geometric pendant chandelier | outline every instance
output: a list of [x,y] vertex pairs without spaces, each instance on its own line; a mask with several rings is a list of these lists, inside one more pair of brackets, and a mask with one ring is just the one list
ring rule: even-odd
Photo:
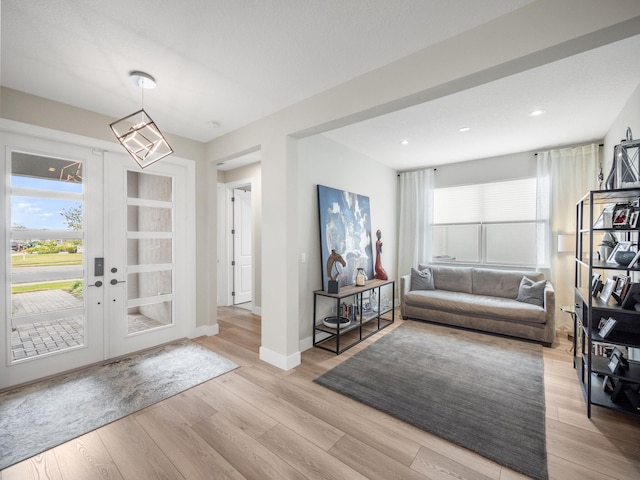
[[[173,153],[172,149],[165,138],[149,115],[142,109],[110,124],[110,126],[119,142],[142,168],[146,167]],[[143,89],[155,87],[155,80],[149,75],[142,72],[132,72],[130,76],[133,82],[139,87]]]

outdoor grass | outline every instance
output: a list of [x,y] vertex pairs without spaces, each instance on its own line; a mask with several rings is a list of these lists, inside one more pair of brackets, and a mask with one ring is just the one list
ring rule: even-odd
[[26,293],[39,291],[52,290],[63,290],[71,292],[74,288],[78,282],[77,280],[70,280],[64,281],[42,283],[32,284],[17,285],[13,285],[11,291],[12,294]]
[[11,255],[11,266],[17,268],[21,267],[44,266],[76,265],[82,265],[82,253],[73,253],[71,254],[41,254]]

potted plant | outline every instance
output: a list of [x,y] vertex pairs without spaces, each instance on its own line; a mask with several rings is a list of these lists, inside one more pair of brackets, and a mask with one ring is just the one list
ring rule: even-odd
[[618,244],[618,240],[616,236],[610,232],[606,232],[603,237],[602,243],[600,245],[600,255],[602,261],[606,261],[609,257],[617,245]]

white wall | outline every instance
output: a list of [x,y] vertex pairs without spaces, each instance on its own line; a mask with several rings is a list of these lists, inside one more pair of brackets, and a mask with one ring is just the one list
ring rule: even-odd
[[[322,288],[322,267],[320,253],[319,215],[317,200],[317,188],[318,184],[367,196],[370,200],[372,239],[374,244],[376,230],[381,229],[383,245],[382,263],[390,279],[394,279],[397,244],[396,219],[397,191],[397,172],[381,164],[370,158],[333,141],[322,135],[317,135],[298,142],[299,164],[298,176],[299,180],[298,208],[299,252],[290,252],[297,255],[299,266],[299,281],[300,349],[304,350],[312,346],[313,292]],[[300,260],[303,253],[305,257],[305,263]],[[372,248],[375,262],[375,245]]]
[[640,138],[640,85],[629,99],[620,113],[612,125],[604,139],[605,163],[606,168],[604,168],[605,180],[610,168],[613,157],[613,150],[615,145],[619,144],[622,139],[625,139],[627,127],[631,128],[634,140]]

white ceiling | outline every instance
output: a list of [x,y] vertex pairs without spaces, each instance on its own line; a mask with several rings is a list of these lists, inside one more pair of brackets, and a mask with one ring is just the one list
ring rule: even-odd
[[[399,170],[404,170],[554,147],[602,140],[628,99],[640,83],[640,35],[452,95],[326,133],[331,138]],[[530,116],[529,112],[542,108],[547,112],[540,116]],[[471,130],[461,133],[459,129],[467,127]],[[620,138],[625,138],[625,131],[620,131]],[[402,139],[409,142],[405,145],[401,144]],[[635,132],[636,139],[640,132]]]
[[[206,142],[339,84],[522,7],[533,0],[243,0],[108,0],[1,0],[1,85],[117,118],[139,109],[142,102],[141,91],[128,80],[128,72],[141,69],[155,77],[159,87],[144,93],[144,107],[163,131]],[[601,138],[640,80],[640,35],[635,38],[503,80],[329,133],[333,138],[399,170],[424,166]],[[539,107],[547,109],[547,115],[534,119],[525,116],[529,110]],[[462,137],[457,130],[464,125],[473,129]],[[403,137],[411,142],[404,148],[398,144]]]

